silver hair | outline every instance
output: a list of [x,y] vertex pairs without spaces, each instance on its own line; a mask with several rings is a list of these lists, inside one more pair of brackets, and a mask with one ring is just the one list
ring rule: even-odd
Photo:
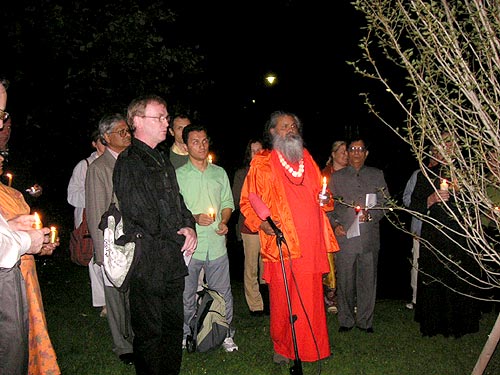
[[101,142],[103,145],[107,145],[107,144],[104,138],[104,135],[110,133],[112,130],[117,124],[118,123],[122,121],[126,121],[125,117],[121,114],[117,113],[113,114],[110,114],[103,116],[99,122],[98,129]]

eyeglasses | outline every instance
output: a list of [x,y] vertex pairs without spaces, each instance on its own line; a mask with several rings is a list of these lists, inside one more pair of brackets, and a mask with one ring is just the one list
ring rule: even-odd
[[366,151],[366,148],[361,146],[353,146],[349,147],[349,152],[356,153],[354,152],[359,152],[361,153]]
[[124,137],[128,134],[130,134],[130,130],[129,128],[125,128],[123,129],[122,129],[118,131],[112,132],[108,132],[111,134],[118,133],[120,137]]
[[0,120],[6,121],[9,117],[10,116],[9,113],[2,109],[0,109]]
[[171,122],[172,116],[168,115],[166,116],[162,115],[158,116],[149,116],[143,115],[138,117],[145,118],[150,118],[158,120],[160,122]]
[[284,124],[278,127],[280,131],[281,130],[286,130],[298,129],[298,125],[294,122],[290,124]]

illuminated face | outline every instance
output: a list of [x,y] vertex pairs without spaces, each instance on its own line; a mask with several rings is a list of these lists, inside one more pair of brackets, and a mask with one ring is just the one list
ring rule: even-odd
[[208,155],[209,149],[209,140],[205,131],[190,131],[188,137],[188,141],[186,145],[187,147],[190,158],[198,161],[202,161],[206,159]]
[[111,149],[116,152],[121,152],[130,145],[131,141],[131,136],[129,128],[124,120],[116,123],[110,132],[104,135],[106,142]]
[[185,127],[191,123],[189,119],[187,118],[182,118],[178,117],[176,118],[175,118],[172,125],[169,130],[170,134],[175,137],[174,138],[175,143],[179,144],[183,144],[182,134],[184,127]]
[[255,142],[250,145],[250,154],[252,159],[258,152],[262,150],[262,144],[259,142]]
[[336,149],[338,150],[331,152],[332,159],[335,163],[344,167],[348,165],[348,155],[347,148],[346,144],[342,144]]
[[284,139],[288,134],[298,135],[298,125],[293,117],[289,115],[284,115],[279,117],[277,121],[277,125],[273,128],[270,129],[270,131],[273,136],[276,135]]
[[366,149],[364,142],[361,140],[353,142],[349,145],[348,152],[349,163],[353,166],[357,168],[361,167],[364,163],[368,155],[368,151]]

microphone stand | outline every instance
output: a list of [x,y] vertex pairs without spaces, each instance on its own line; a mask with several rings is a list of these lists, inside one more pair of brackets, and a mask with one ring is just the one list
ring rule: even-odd
[[282,248],[282,243],[286,243],[285,239],[282,233],[278,233],[276,237],[277,247],[278,245],[282,272],[283,276],[288,308],[293,343],[295,356],[294,365],[290,369],[290,374],[295,375],[303,375],[302,366],[298,351],[298,349],[294,324],[297,318],[297,317],[292,314],[292,308],[285,266]]

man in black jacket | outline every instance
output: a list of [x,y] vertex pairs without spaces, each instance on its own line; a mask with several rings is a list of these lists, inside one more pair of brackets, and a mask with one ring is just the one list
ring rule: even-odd
[[115,165],[113,179],[114,187],[124,222],[124,232],[142,233],[141,254],[137,266],[132,271],[130,282],[130,302],[132,326],[135,334],[134,342],[135,368],[137,374],[179,374],[182,358],[183,316],[183,302],[184,278],[187,274],[187,268],[183,256],[191,255],[197,244],[194,217],[186,207],[178,187],[173,166],[166,155],[156,149],[156,146],[166,138],[169,118],[165,101],[160,97],[152,95],[138,98],[132,101],[128,108],[127,121],[134,134],[131,146],[120,154]]

